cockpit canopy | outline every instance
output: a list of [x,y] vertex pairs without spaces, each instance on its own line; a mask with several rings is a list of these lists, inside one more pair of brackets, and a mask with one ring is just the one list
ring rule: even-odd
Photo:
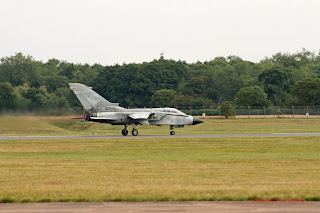
[[173,108],[159,108],[159,111],[162,112],[173,113],[177,114],[186,115],[186,114],[182,112],[177,109]]

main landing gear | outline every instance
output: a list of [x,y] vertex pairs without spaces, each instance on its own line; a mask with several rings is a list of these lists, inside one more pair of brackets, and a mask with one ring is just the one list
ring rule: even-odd
[[137,129],[133,129],[132,131],[132,135],[135,136],[139,135],[138,134],[138,130]]
[[[133,130],[131,132],[133,136],[137,136],[138,134],[138,130],[136,129],[136,125],[135,124],[131,124],[133,125]],[[122,131],[122,135],[125,136],[129,135],[128,134],[127,126],[129,125],[125,125],[125,127]]]
[[[132,126],[133,126],[133,130],[131,132],[133,136],[137,136],[138,134],[138,130],[136,128],[136,124],[133,123]],[[128,135],[128,131],[127,129],[128,125],[125,125],[124,129],[122,130],[122,134],[123,136],[127,136]],[[171,132],[170,130],[170,135],[175,135],[174,127],[176,126],[172,125],[170,127]]]
[[133,128],[132,133],[133,136],[137,136],[138,134],[138,130],[136,128],[136,124],[132,123]]
[[128,127],[125,127],[121,132],[123,136],[127,136],[128,134],[128,130],[126,128]]
[[126,130],[127,126],[126,124],[125,127],[122,131],[122,135],[125,136],[129,135],[128,134],[128,132],[127,128]]
[[172,124],[170,127],[171,132],[170,130],[170,135],[175,135],[175,131],[172,130],[174,130],[174,126]]

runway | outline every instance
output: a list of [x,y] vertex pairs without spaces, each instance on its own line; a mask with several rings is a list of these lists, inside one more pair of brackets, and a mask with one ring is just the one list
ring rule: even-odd
[[20,140],[33,139],[31,140],[40,139],[134,139],[155,138],[192,138],[213,137],[238,137],[236,138],[243,137],[308,137],[313,136],[320,137],[320,133],[274,133],[270,134],[215,134],[187,135],[173,135],[175,136],[169,135],[149,135],[127,136],[120,136],[116,135],[110,136],[0,136],[0,140]]
[[205,201],[199,202],[193,201],[191,202],[115,202],[87,203],[81,202],[57,203],[59,202],[51,203],[14,203],[0,204],[0,213],[5,212],[10,212],[14,213],[23,212],[33,212],[37,213],[42,212],[62,212],[66,213],[77,212],[85,212],[89,213],[94,212],[112,212],[116,213],[133,212],[183,212],[188,213],[195,212],[204,213],[215,212],[219,213],[250,212],[281,212],[285,213],[306,212],[319,212],[320,202],[283,202],[265,202],[239,201],[215,201],[211,202]]

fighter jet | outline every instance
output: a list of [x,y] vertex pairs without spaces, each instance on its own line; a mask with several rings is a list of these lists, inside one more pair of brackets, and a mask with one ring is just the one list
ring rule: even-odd
[[112,103],[107,100],[94,91],[93,92],[92,88],[80,83],[69,83],[70,88],[75,94],[81,103],[84,108],[86,112],[84,116],[84,120],[103,123],[107,123],[113,125],[124,125],[124,129],[121,131],[123,136],[129,135],[128,134],[127,126],[132,125],[133,129],[131,132],[134,137],[138,135],[137,125],[155,125],[159,126],[166,125],[170,126],[170,134],[175,135],[174,127],[181,128],[187,125],[195,125],[203,122],[203,121],[195,117],[186,114],[174,108],[141,108],[129,109],[119,106],[119,103]]

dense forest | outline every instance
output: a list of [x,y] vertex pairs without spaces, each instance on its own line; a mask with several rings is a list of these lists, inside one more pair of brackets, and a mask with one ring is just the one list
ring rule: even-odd
[[226,101],[230,102],[235,106],[301,106],[320,105],[320,51],[318,54],[303,49],[295,54],[283,53],[278,53],[257,63],[243,60],[238,56],[217,57],[210,61],[191,63],[165,59],[162,54],[159,59],[138,64],[135,63],[109,66],[81,64],[75,64],[55,59],[51,59],[46,62],[38,61],[31,56],[20,53],[10,56],[1,58],[0,69],[0,109],[26,110],[37,109],[82,107],[73,93],[68,87],[69,82],[82,83],[92,87],[97,92],[112,102],[116,102],[125,107],[163,107],[167,106],[178,107],[192,106],[197,107],[216,107]]

